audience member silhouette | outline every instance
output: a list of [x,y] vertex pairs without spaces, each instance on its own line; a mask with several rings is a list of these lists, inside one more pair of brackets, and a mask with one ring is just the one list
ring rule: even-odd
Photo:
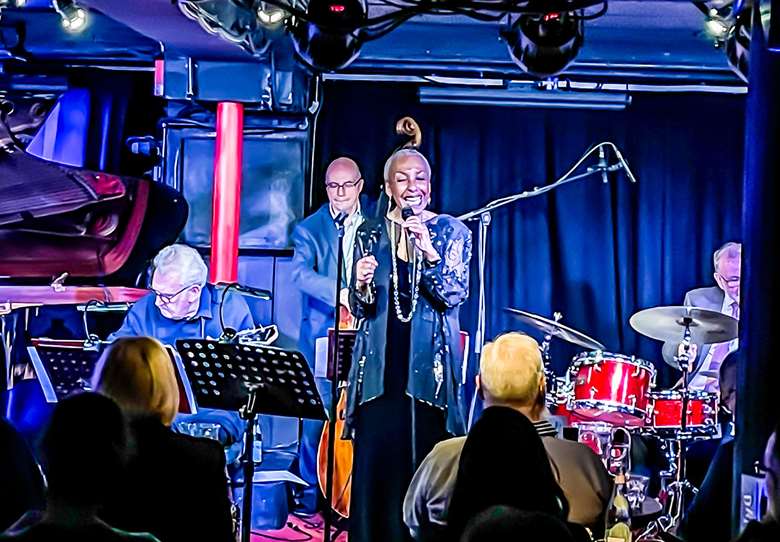
[[42,509],[44,505],[44,485],[40,471],[32,453],[21,435],[7,419],[0,417],[0,489],[0,533],[8,528],[28,510]]
[[575,542],[564,522],[553,516],[539,512],[528,512],[505,506],[493,506],[476,515],[466,526],[460,542]]
[[100,374],[95,376],[98,391],[114,399],[127,415],[135,448],[122,480],[117,484],[101,515],[108,522],[128,530],[150,532],[165,542],[190,542],[197,540],[212,542],[234,542],[233,529],[223,448],[215,441],[176,433],[169,427],[179,408],[179,391],[171,359],[161,343],[154,339],[143,337],[122,338],[113,343],[100,364]]
[[[553,474],[548,457],[540,437],[529,419],[514,409],[496,406],[487,408],[469,432],[460,459],[456,481],[447,513],[449,533],[447,539],[454,541],[459,540],[468,522],[479,513],[494,505],[506,505],[520,510],[541,512],[563,520],[568,516],[568,503]],[[569,529],[580,535],[586,535],[583,527],[570,525]]]
[[156,538],[147,534],[132,534],[112,527],[97,517],[98,510],[121,473],[127,449],[127,434],[125,420],[119,407],[109,398],[93,393],[83,393],[64,400],[56,406],[42,442],[42,452],[48,484],[45,511],[28,513],[0,537],[0,539],[27,542],[156,542]]

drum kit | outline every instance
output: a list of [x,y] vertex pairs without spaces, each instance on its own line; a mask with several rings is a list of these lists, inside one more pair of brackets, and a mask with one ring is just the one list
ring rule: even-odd
[[[673,389],[664,390],[656,388],[656,368],[651,362],[632,356],[604,351],[604,345],[585,334],[562,324],[560,312],[551,320],[535,314],[512,308],[505,309],[515,319],[545,334],[540,347],[544,363],[547,385],[546,404],[552,415],[562,417],[566,425],[577,428],[579,441],[589,446],[601,457],[610,473],[630,473],[631,437],[637,435],[658,441],[668,460],[668,469],[661,473],[660,516],[649,524],[645,535],[660,531],[670,532],[679,525],[686,495],[697,490],[685,478],[685,448],[690,441],[715,438],[721,434],[718,419],[718,394],[689,389],[689,375],[694,359],[690,354],[692,346],[727,342],[737,337],[737,320],[720,312],[687,306],[666,306],[646,309],[638,312],[630,318],[630,326],[640,334],[660,341],[680,344],[679,353],[669,363],[682,373],[681,384]],[[554,337],[588,350],[574,357],[563,377],[558,377],[551,368],[550,343]],[[638,501],[636,511],[640,516],[654,506],[642,506],[643,496]]]

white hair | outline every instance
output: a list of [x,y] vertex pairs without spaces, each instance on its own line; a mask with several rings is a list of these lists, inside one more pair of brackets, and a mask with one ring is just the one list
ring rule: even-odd
[[426,157],[421,153],[415,149],[407,148],[403,148],[394,152],[386,161],[384,167],[384,171],[383,176],[386,183],[390,180],[390,172],[396,160],[403,157],[414,156],[419,158],[424,162],[428,178],[431,176],[431,167]]
[[155,257],[153,261],[154,273],[160,272],[164,275],[175,274],[179,275],[182,286],[193,285],[203,286],[206,282],[208,274],[208,269],[204,261],[198,252],[193,248],[187,245],[181,244],[173,244],[162,249]]
[[713,257],[714,270],[718,272],[719,261],[724,257],[729,259],[741,257],[741,244],[736,242],[727,242],[714,252]]

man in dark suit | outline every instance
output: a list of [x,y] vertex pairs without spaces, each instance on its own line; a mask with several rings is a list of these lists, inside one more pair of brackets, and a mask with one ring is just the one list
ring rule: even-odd
[[[721,247],[713,254],[714,276],[717,286],[695,289],[686,293],[683,305],[716,311],[739,319],[741,245],[730,241]],[[718,392],[718,375],[720,365],[729,353],[737,349],[738,343],[736,339],[730,342],[711,345],[692,345],[690,353],[693,370],[688,377],[691,389]],[[663,347],[663,357],[671,365],[676,356],[682,354],[682,345],[677,343],[666,343]]]
[[[363,222],[365,209],[361,205],[360,196],[364,182],[358,166],[352,159],[341,157],[333,161],[326,170],[325,183],[329,202],[321,206],[317,211],[297,225],[292,234],[295,250],[293,260],[292,278],[302,295],[302,317],[300,331],[299,348],[313,369],[315,368],[315,343],[318,338],[327,337],[328,328],[333,327],[336,283],[338,237],[335,220],[340,213],[345,213],[343,241],[344,261],[340,302],[346,310],[349,280],[352,269],[353,250],[357,228]],[[299,461],[300,475],[310,486],[304,490],[299,505],[303,512],[314,513],[317,503],[317,448],[322,428],[322,422],[306,420],[303,425]],[[319,390],[325,404],[329,405],[331,396],[329,380],[321,376],[316,379]]]

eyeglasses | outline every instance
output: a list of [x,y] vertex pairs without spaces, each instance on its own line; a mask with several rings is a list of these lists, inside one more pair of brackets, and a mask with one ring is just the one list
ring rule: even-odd
[[740,284],[740,277],[727,277],[719,273],[716,274],[729,286],[732,287],[739,286]]
[[175,298],[188,289],[197,285],[195,284],[191,284],[184,287],[175,293],[171,294],[165,294],[155,290],[152,290],[157,297],[159,298],[162,303],[167,304],[171,303]]
[[360,178],[353,181],[348,181],[341,184],[333,182],[329,182],[325,185],[328,189],[336,191],[340,189],[344,189],[345,190],[354,188],[364,179]]

